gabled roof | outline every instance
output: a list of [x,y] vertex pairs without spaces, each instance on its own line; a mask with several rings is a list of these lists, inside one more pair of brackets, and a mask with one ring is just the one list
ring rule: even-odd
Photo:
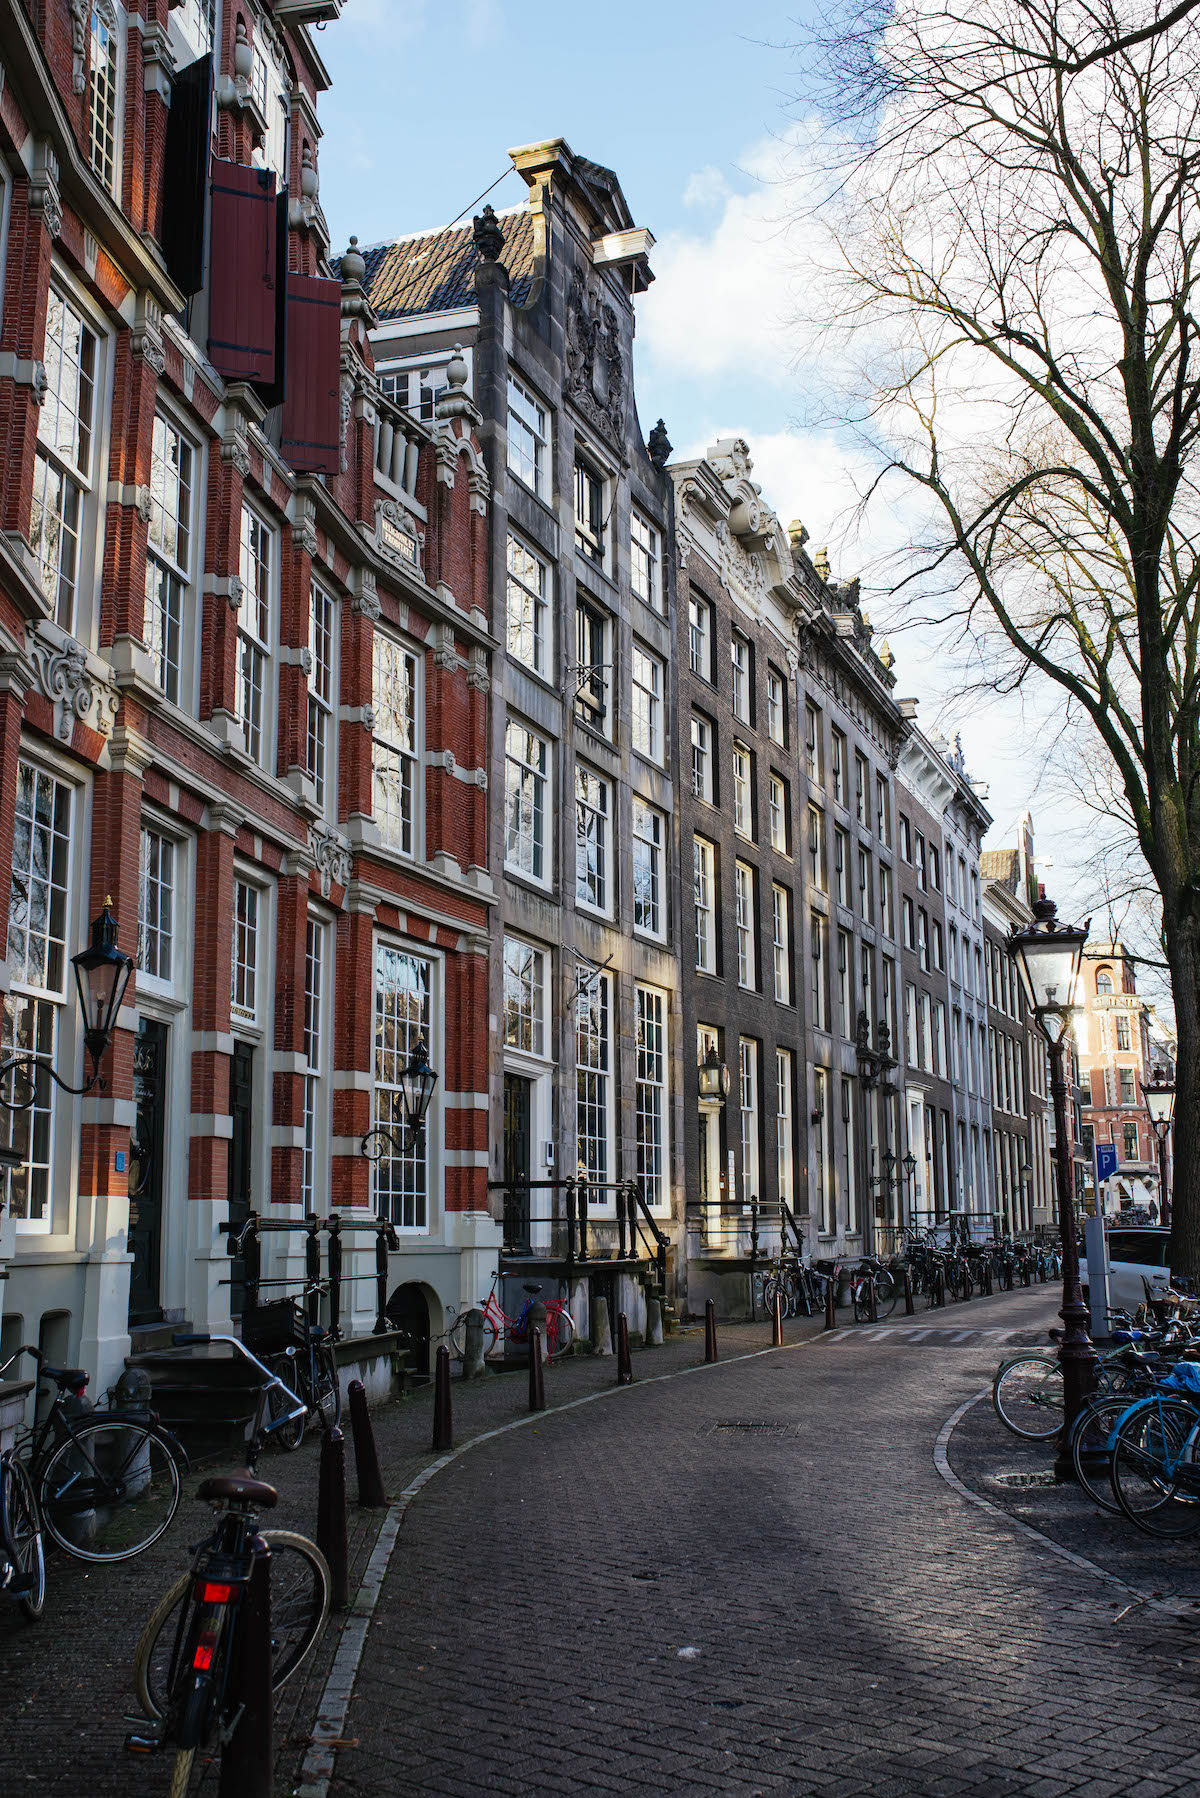
[[[470,221],[406,237],[360,250],[366,264],[364,284],[372,308],[379,320],[466,308],[475,304],[474,269],[479,259]],[[533,272],[533,227],[529,207],[523,204],[496,214],[506,239],[500,259],[509,272],[511,301],[519,307],[527,299]]]
[[1018,891],[1020,880],[1020,853],[1016,848],[982,851],[980,858],[980,868],[982,876],[1008,888],[1014,894]]

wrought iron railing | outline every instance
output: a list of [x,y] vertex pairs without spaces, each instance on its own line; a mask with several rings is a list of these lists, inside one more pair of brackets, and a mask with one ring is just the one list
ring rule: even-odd
[[[398,1237],[391,1223],[380,1218],[358,1219],[332,1214],[323,1219],[311,1212],[302,1219],[265,1219],[252,1211],[244,1223],[221,1222],[218,1229],[227,1236],[230,1258],[240,1256],[243,1264],[241,1275],[222,1283],[243,1286],[245,1310],[257,1308],[263,1288],[299,1288],[303,1293],[310,1323],[319,1323],[322,1294],[328,1301],[328,1331],[334,1340],[340,1339],[343,1286],[372,1278],[376,1284],[377,1313],[372,1333],[381,1335],[392,1328],[387,1317],[388,1252],[399,1249]],[[295,1275],[264,1276],[262,1270],[262,1237],[268,1234],[294,1233],[304,1230],[305,1272],[303,1282]],[[374,1238],[374,1273],[347,1277],[343,1274],[344,1236],[369,1235]],[[322,1274],[321,1235],[326,1237],[325,1270]]]
[[638,1181],[608,1183],[571,1179],[489,1183],[489,1190],[503,1194],[503,1259],[550,1259],[564,1262],[569,1269],[594,1261],[635,1263],[646,1259],[655,1265],[659,1287],[665,1293],[670,1239],[652,1213]]

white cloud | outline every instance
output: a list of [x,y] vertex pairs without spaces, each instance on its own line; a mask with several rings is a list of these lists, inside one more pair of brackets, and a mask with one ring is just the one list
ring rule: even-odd
[[690,176],[685,186],[682,197],[685,206],[700,208],[706,208],[721,204],[731,196],[732,190],[725,175],[713,165],[709,165]]

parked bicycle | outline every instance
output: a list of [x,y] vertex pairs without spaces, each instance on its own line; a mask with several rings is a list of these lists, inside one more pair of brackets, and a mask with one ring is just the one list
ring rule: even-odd
[[23,1354],[32,1357],[40,1378],[52,1382],[56,1393],[43,1418],[18,1441],[18,1453],[36,1497],[36,1506],[46,1533],[63,1551],[83,1561],[108,1563],[129,1559],[151,1546],[169,1526],[181,1498],[181,1475],[189,1463],[180,1442],[150,1413],[115,1408],[82,1411],[81,1402],[90,1378],[84,1369],[52,1367],[38,1349],[25,1345],[0,1368],[4,1374]]
[[[523,1282],[523,1290],[527,1296],[521,1311],[515,1317],[504,1311],[497,1295],[499,1272],[493,1276],[491,1289],[479,1306],[483,1319],[483,1349],[485,1359],[493,1355],[498,1341],[505,1340],[520,1345],[529,1341],[529,1315],[534,1303],[544,1303],[546,1314],[545,1358],[548,1362],[567,1354],[571,1349],[576,1333],[574,1321],[568,1309],[561,1301],[543,1298],[538,1283]],[[465,1355],[468,1311],[462,1311],[447,1333],[451,1351],[456,1359],[462,1360]]]
[[[154,1609],[139,1639],[134,1660],[134,1690],[151,1727],[130,1733],[125,1748],[139,1754],[174,1752],[169,1798],[186,1798],[195,1760],[218,1740],[227,1741],[237,1721],[241,1703],[231,1676],[237,1665],[247,1585],[252,1573],[259,1515],[277,1504],[276,1489],[255,1477],[262,1443],[302,1410],[302,1404],[237,1337],[180,1333],[173,1338],[176,1345],[225,1344],[247,1360],[262,1378],[256,1409],[248,1431],[246,1469],[201,1481],[196,1498],[211,1505],[216,1516],[212,1532],[192,1549],[193,1566],[172,1585]],[[276,1691],[297,1671],[314,1646],[329,1610],[329,1568],[314,1543],[292,1531],[262,1531],[270,1552],[272,1686]],[[284,1408],[272,1419],[271,1405]]]
[[17,1603],[29,1622],[41,1617],[44,1606],[46,1584],[45,1557],[41,1518],[33,1485],[22,1463],[8,1450],[0,1456],[0,1590]]
[[[310,1322],[306,1304],[293,1298],[283,1298],[245,1310],[241,1320],[242,1337],[302,1409],[290,1404],[277,1387],[272,1389],[272,1418],[279,1420],[274,1439],[287,1451],[299,1448],[309,1421],[318,1421],[324,1429],[337,1426],[341,1416],[340,1387],[329,1332]],[[305,1287],[305,1298],[325,1290],[324,1281]]]

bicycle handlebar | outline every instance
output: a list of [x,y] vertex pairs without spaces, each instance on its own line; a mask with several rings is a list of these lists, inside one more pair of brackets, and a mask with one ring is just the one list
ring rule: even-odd
[[270,1371],[248,1348],[242,1339],[231,1336],[196,1332],[174,1332],[172,1338],[174,1346],[224,1344],[230,1346],[257,1369],[264,1377],[263,1391],[277,1388],[295,1402],[293,1408],[270,1422],[260,1426],[262,1435],[269,1435],[287,1423],[307,1416],[307,1407],[286,1384]]

